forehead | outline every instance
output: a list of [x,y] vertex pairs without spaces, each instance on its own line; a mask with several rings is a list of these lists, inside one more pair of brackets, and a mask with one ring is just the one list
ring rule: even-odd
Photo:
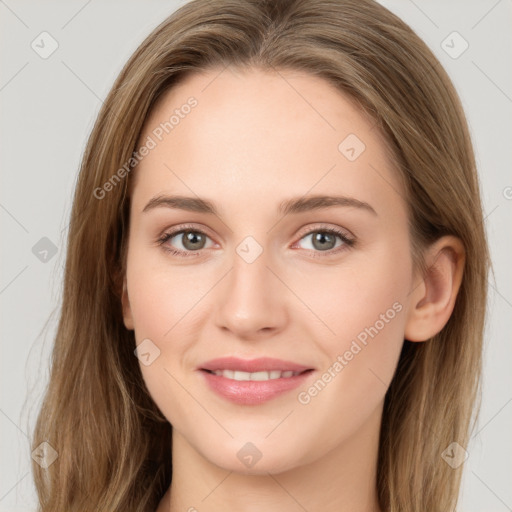
[[203,197],[233,199],[241,203],[262,204],[263,196],[270,201],[308,193],[339,193],[358,196],[359,200],[379,203],[382,198],[403,201],[403,190],[390,156],[390,148],[371,118],[355,105],[353,101],[322,78],[294,71],[235,70],[231,68],[220,68],[189,75],[161,97],[146,120],[140,139],[141,145],[151,140],[154,146],[134,170],[135,188],[133,203],[140,211],[144,207],[142,203],[158,192],[176,192]]

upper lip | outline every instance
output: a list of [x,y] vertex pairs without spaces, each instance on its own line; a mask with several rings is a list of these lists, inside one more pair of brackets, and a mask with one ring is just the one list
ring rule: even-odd
[[201,365],[199,369],[212,371],[221,370],[225,370],[242,371],[250,373],[262,371],[270,371],[274,370],[302,372],[313,368],[292,362],[278,359],[265,357],[249,360],[241,359],[233,357],[223,357],[208,361]]

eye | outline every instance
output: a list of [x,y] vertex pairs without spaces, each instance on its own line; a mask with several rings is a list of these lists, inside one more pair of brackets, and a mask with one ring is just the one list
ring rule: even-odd
[[[206,248],[205,244],[209,237],[202,231],[198,229],[190,227],[185,227],[181,226],[181,227],[173,231],[166,233],[160,238],[157,240],[163,249],[173,254],[186,257],[199,255],[201,250]],[[178,244],[182,246],[177,248],[169,243],[172,239],[177,239]]]
[[[189,257],[194,256],[199,256],[202,250],[207,248],[206,243],[210,237],[203,231],[192,226],[181,226],[169,232],[164,233],[157,241],[165,251],[177,256]],[[335,228],[318,228],[309,232],[300,238],[300,241],[310,239],[310,243],[311,247],[305,247],[313,252],[314,257],[322,257],[324,252],[326,257],[352,247],[356,241],[345,232]],[[181,247],[177,247],[170,243],[174,238]],[[337,238],[341,243],[337,243]]]
[[[328,255],[335,254],[346,249],[351,247],[355,244],[355,240],[351,238],[344,232],[335,228],[317,228],[316,230],[310,231],[299,240],[305,240],[310,239],[309,243],[310,247],[305,248],[312,250],[316,253],[328,253]],[[338,244],[336,239],[341,240]],[[316,257],[319,255],[315,254],[313,255]]]

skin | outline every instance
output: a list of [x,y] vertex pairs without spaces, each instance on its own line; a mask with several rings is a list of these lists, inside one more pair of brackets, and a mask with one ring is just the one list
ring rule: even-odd
[[[141,364],[142,376],[153,399],[173,427],[173,481],[157,511],[226,511],[295,511],[311,510],[364,512],[379,511],[376,490],[376,466],[383,401],[395,369],[404,339],[422,342],[439,332],[449,319],[462,276],[464,254],[460,240],[446,236],[427,249],[426,258],[430,270],[424,277],[413,271],[404,190],[387,152],[387,143],[369,119],[345,96],[320,78],[297,72],[219,69],[192,75],[165,94],[153,109],[142,133],[142,141],[192,95],[199,103],[136,167],[131,209],[127,267],[123,297],[125,328],[134,330],[137,345],[148,337],[161,352],[149,366]],[[265,356],[280,358],[315,368],[306,385],[259,405],[237,405],[216,395],[205,384],[196,368],[209,359],[230,355],[247,359]],[[350,347],[353,340],[397,303],[402,308],[307,405],[299,402],[298,393],[309,388]],[[356,207],[339,206],[281,216],[276,209],[282,200],[311,194],[348,196],[370,204],[375,213]],[[207,234],[201,249],[190,257],[171,255],[157,243],[158,238],[185,223]],[[165,193],[205,198],[216,204],[218,215],[161,207],[142,212],[151,198]],[[313,244],[312,234],[334,226],[357,241],[348,247],[336,236],[326,248]],[[356,160],[350,162],[337,147],[350,134],[355,134],[367,147]],[[250,235],[264,251],[250,264],[235,250]],[[236,457],[239,450],[249,441],[261,452],[261,459],[249,469]],[[165,242],[165,246],[194,253],[181,234]]]

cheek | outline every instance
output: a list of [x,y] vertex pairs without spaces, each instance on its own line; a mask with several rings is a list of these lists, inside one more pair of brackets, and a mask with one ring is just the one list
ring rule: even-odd
[[197,301],[190,278],[186,279],[182,272],[173,273],[158,266],[151,265],[149,258],[133,258],[128,271],[130,302],[134,323],[135,337],[138,345],[147,339],[151,340],[154,354],[158,354],[148,366],[141,361],[140,365],[142,376],[150,395],[164,416],[171,422],[184,413],[183,403],[188,404],[188,398],[179,384],[182,380],[178,370],[191,337],[184,332],[193,314],[192,305]]
[[[311,279],[308,294],[308,305],[322,320],[323,324],[321,328],[324,335],[318,338],[321,351],[326,355],[324,371],[327,391],[319,401],[336,404],[335,409],[339,411],[353,410],[362,415],[368,414],[381,402],[394,373],[402,347],[406,318],[406,302],[410,284],[409,280],[411,264],[407,250],[396,251],[390,246],[383,248],[366,261],[361,260],[348,267],[333,268],[329,276],[315,276],[315,288]],[[322,388],[321,382],[317,388]]]
[[318,451],[328,453],[339,442],[350,438],[372,421],[383,402],[397,365],[403,343],[405,309],[401,301],[397,300],[382,283],[382,287],[375,289],[372,295],[363,300],[359,294],[347,295],[348,302],[339,304],[337,311],[338,315],[332,318],[331,325],[337,335],[327,335],[320,339],[321,349],[325,356],[325,365],[319,369],[317,379],[308,387],[298,390],[297,400],[300,404],[300,413],[296,418],[303,417],[305,428],[313,436],[315,432],[324,432],[323,436],[316,441]]
[[128,269],[128,288],[135,329],[136,339],[148,338],[153,339],[158,343],[163,343],[172,337],[176,329],[184,328],[193,312],[194,305],[204,291],[204,284],[200,286],[200,281],[194,277],[194,270],[173,269],[160,261],[153,264],[150,257],[145,258],[134,256]]
[[404,325],[402,321],[405,315],[396,314],[398,309],[405,309],[405,304],[410,287],[411,262],[404,239],[402,251],[392,244],[383,244],[366,253],[357,254],[338,265],[311,272],[297,282],[297,294],[303,296],[310,309],[322,322],[321,328],[326,340],[333,340],[329,345],[330,349],[339,349],[339,343],[349,342],[377,322],[380,328],[385,322],[385,329],[381,329],[382,333],[387,332],[394,339]]
[[158,355],[150,365],[140,364],[142,374],[151,396],[168,418],[171,411],[176,411],[180,401],[188,397],[181,397],[182,390],[173,376],[180,380],[179,373],[189,348],[197,338],[197,316],[201,310],[201,299],[213,284],[197,275],[193,267],[177,267],[173,269],[161,256],[134,248],[128,260],[127,277],[131,311],[133,317],[135,336],[138,345],[146,339],[151,340],[154,353]]

